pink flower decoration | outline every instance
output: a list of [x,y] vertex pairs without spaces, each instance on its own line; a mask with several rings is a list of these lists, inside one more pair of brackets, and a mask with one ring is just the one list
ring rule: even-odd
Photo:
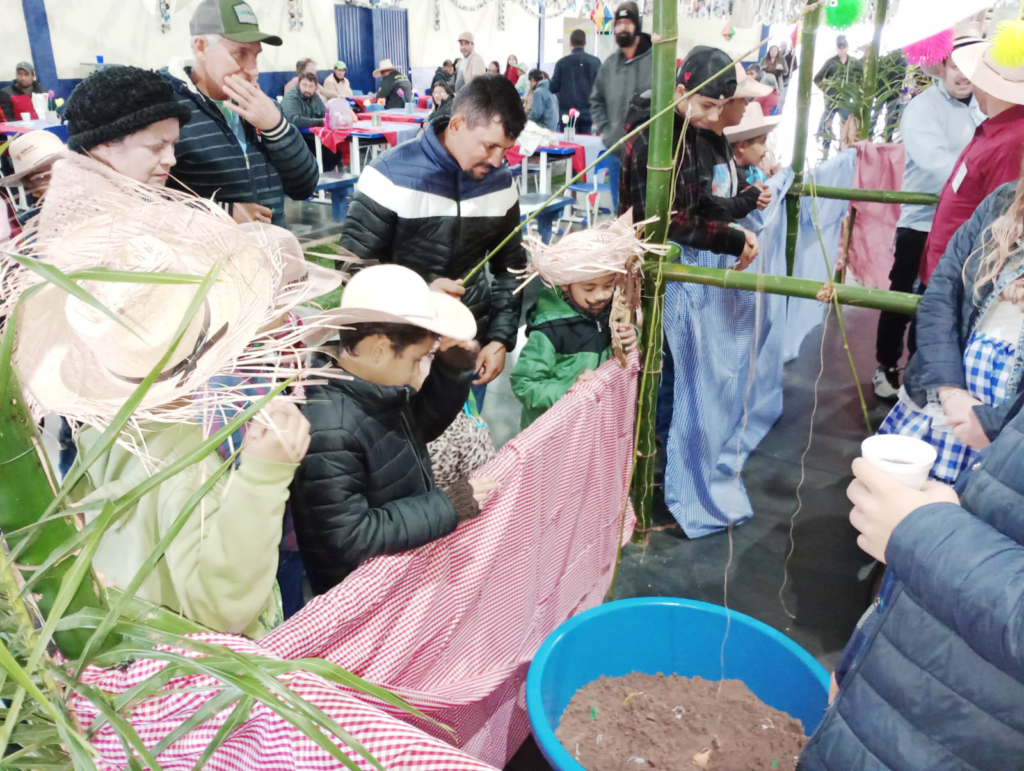
[[569,113],[570,117],[575,117],[579,116],[580,113],[579,113],[578,109],[574,108],[570,108]]
[[399,97],[404,98],[405,94],[403,89],[399,88],[396,93]]

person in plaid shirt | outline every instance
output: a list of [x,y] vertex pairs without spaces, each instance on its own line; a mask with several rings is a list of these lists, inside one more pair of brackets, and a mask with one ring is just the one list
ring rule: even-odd
[[[676,108],[673,147],[678,143],[680,134],[684,132],[682,153],[675,174],[675,192],[668,232],[669,240],[698,249],[737,256],[737,269],[746,269],[757,256],[759,249],[756,235],[735,224],[729,212],[707,196],[702,197],[698,147],[698,130],[718,122],[723,106],[734,96],[737,86],[736,73],[729,56],[721,50],[699,46],[689,54],[679,71],[676,98],[684,96],[690,88],[704,84]],[[620,178],[620,215],[631,207],[636,223],[647,219],[645,208],[650,137],[648,128],[626,142]],[[627,133],[651,117],[651,101],[649,92],[634,98],[627,113],[625,129]],[[684,122],[688,114],[689,126]]]

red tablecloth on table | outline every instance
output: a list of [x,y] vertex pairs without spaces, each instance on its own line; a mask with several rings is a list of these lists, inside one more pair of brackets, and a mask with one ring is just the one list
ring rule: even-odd
[[[545,145],[538,148],[538,153],[545,148],[574,148],[574,153],[572,160],[572,168],[575,175],[582,172],[587,166],[584,146],[579,144],[560,141],[549,145]],[[524,156],[522,149],[518,143],[506,152],[506,159],[511,166],[516,166],[522,163]],[[585,177],[580,181],[587,181]]]
[[421,109],[427,109],[430,107],[429,100],[431,96],[427,95],[417,97],[417,106]]
[[18,134],[31,132],[33,130],[31,127],[17,126],[7,123],[0,123],[0,133],[7,134]]
[[349,138],[353,133],[361,135],[374,134],[383,134],[389,145],[393,147],[397,144],[397,134],[395,130],[389,130],[382,126],[371,129],[357,128],[336,128],[314,127],[311,130],[321,141],[328,150],[340,152],[343,163],[349,166],[350,156],[350,147]]
[[407,123],[418,123],[423,121],[423,117],[412,114],[387,113],[381,119],[386,122]]

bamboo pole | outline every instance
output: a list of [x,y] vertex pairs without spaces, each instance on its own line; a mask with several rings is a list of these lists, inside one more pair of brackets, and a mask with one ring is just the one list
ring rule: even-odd
[[886,19],[890,0],[876,0],[873,37],[865,60],[860,122],[858,134],[860,140],[871,140],[871,115],[877,93],[878,67],[879,52],[882,32]]
[[[638,425],[633,489],[637,528],[635,539],[643,540],[652,522],[656,457],[656,427],[657,399],[664,343],[662,321],[665,287],[659,273],[665,258],[660,255],[645,276],[643,288],[643,305],[644,319],[643,340],[644,362],[637,404]],[[675,111],[671,111],[655,120],[651,127],[645,216],[659,218],[645,231],[654,243],[665,243],[667,236],[674,176],[673,139]],[[676,88],[677,16],[677,0],[655,0],[653,17],[655,38],[652,83],[652,113],[657,114],[673,102]]]
[[[820,3],[815,0],[808,0],[807,5],[814,8],[806,12],[804,17],[799,55],[800,61],[797,101],[797,129],[791,166],[795,175],[795,183],[802,183],[805,169],[809,129],[811,92],[813,82],[816,33],[821,13]],[[800,199],[794,196],[787,199],[787,275],[793,276],[799,228],[799,219]]]
[[[857,286],[830,284],[804,279],[768,274],[758,274],[739,271],[697,267],[678,264],[664,264],[660,269],[665,280],[707,285],[727,289],[746,290],[806,299],[819,299],[819,294],[825,286],[831,286],[839,304],[888,311],[913,316],[921,299],[919,295]],[[659,270],[658,264],[654,261],[645,264],[645,271]]]
[[788,195],[795,197],[812,196],[820,198],[892,204],[908,204],[926,206],[935,206],[938,202],[938,196],[932,194],[884,190],[869,190],[814,186],[804,183],[792,185]]

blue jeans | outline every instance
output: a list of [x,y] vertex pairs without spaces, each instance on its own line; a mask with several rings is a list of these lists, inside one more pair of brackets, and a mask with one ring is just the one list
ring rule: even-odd
[[286,620],[299,611],[305,604],[303,592],[304,567],[300,552],[280,549],[279,554],[279,563],[277,573],[277,580],[281,592],[283,616]]
[[482,411],[487,388],[486,384],[481,385],[475,385],[471,387],[471,390],[476,403],[477,411]]
[[663,353],[661,378],[659,383],[656,416],[656,437],[667,444],[668,435],[671,424],[673,412],[674,388],[674,362],[671,351],[667,341],[665,341]]

